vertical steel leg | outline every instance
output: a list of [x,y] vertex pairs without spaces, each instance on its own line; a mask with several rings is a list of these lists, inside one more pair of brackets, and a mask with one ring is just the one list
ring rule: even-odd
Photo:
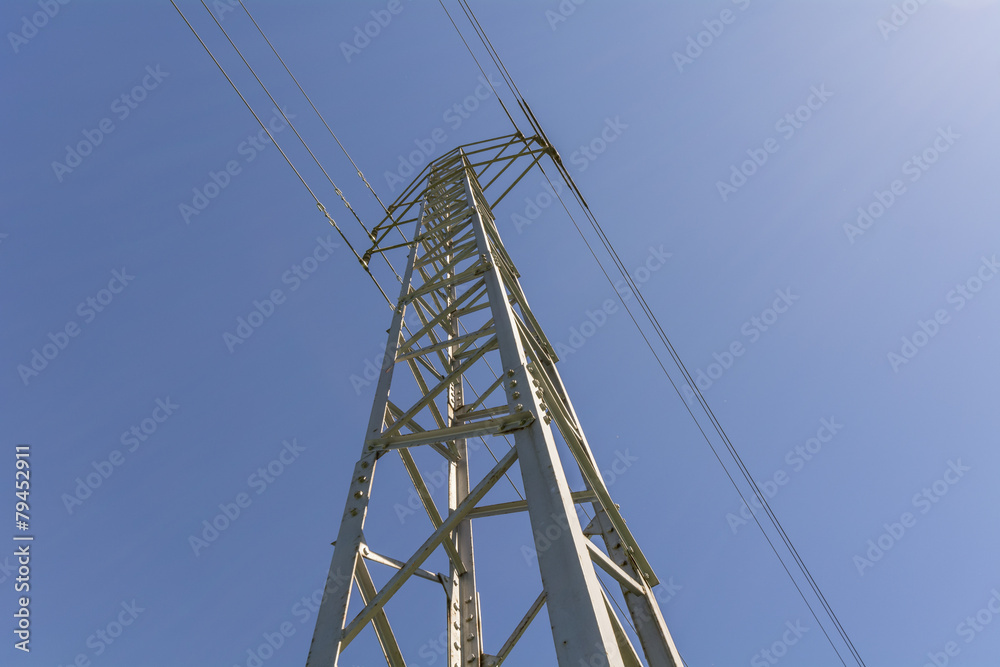
[[496,327],[503,367],[508,377],[505,383],[511,412],[529,409],[537,417],[531,425],[513,433],[527,501],[530,522],[535,535],[543,535],[548,541],[548,548],[538,550],[539,569],[547,597],[547,608],[560,667],[579,667],[583,665],[607,665],[611,667],[624,667],[623,661],[600,587],[575,510],[570,491],[550,428],[539,418],[543,413],[532,390],[525,353],[514,323],[514,318],[487,233],[485,222],[470,179],[466,173],[465,188],[481,257],[489,268],[484,274]]

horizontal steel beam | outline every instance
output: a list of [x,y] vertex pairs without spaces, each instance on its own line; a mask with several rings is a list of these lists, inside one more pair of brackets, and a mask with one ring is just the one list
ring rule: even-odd
[[[518,500],[504,503],[500,503],[482,506],[476,508],[470,512],[470,517],[477,518],[500,515],[524,511],[528,508],[527,501],[523,500]],[[590,491],[580,491],[571,493],[574,503],[593,502],[597,500],[597,495]]]
[[[360,546],[360,553],[365,559],[391,567],[397,570],[401,569],[406,564],[401,561],[379,554],[371,550],[365,543]],[[414,575],[437,583],[441,583],[441,575],[430,572],[421,568],[416,568],[413,573]]]
[[534,415],[526,410],[512,414],[504,420],[490,420],[486,422],[473,422],[434,430],[402,435],[396,435],[366,440],[366,444],[369,449],[393,449],[472,438],[484,435],[496,435],[508,433],[530,425],[534,420]]

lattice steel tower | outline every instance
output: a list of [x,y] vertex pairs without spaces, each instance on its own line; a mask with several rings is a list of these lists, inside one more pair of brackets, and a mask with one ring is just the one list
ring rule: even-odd
[[[360,458],[355,465],[306,667],[344,666],[341,653],[371,623],[389,667],[402,667],[406,661],[389,622],[386,605],[404,586],[427,598],[421,614],[445,613],[448,667],[490,667],[502,664],[539,611],[546,606],[559,666],[678,667],[682,664],[651,589],[659,582],[611,498],[555,364],[557,356],[532,313],[518,280],[519,276],[500,239],[492,210],[550,150],[536,139],[514,135],[458,148],[429,164],[393,205],[371,235],[375,245],[364,256],[409,249],[400,291]],[[542,590],[520,620],[491,624],[489,638],[509,638],[484,647],[482,611],[494,602],[480,597],[476,584],[489,576],[524,577],[525,569],[487,574],[482,557],[477,571],[473,525],[480,538],[490,531],[491,516],[526,512],[531,522],[520,535],[507,537],[536,550]],[[399,488],[380,487],[373,498],[376,467],[398,457],[430,522],[430,534],[405,561],[378,553],[365,540],[365,522],[370,509],[375,523],[379,492],[398,500]],[[594,566],[619,585],[641,646],[635,649]],[[419,458],[447,466],[447,484],[429,485]],[[499,502],[510,489],[500,481],[520,477],[524,498]],[[569,452],[572,475],[583,488],[572,491],[559,452]],[[392,573],[379,588],[367,563]],[[593,519],[583,526],[576,505],[592,505]],[[435,558],[448,573],[436,573],[421,567]],[[503,449],[494,457],[486,439]],[[350,602],[356,584],[361,601]],[[400,243],[388,240],[399,232]]]

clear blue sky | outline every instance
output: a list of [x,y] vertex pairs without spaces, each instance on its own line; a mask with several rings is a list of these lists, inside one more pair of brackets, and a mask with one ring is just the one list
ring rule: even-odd
[[[691,371],[704,373],[704,393],[759,484],[772,480],[773,507],[868,666],[985,665],[1000,661],[1000,525],[998,389],[1000,310],[997,156],[1000,152],[1000,4],[994,0],[785,2],[561,2],[549,2],[473,3],[499,52]],[[79,656],[101,666],[248,665],[248,654],[283,626],[294,631],[263,665],[303,665],[316,616],[300,601],[321,586],[375,388],[356,382],[384,343],[389,309],[328,224],[275,148],[257,142],[259,127],[168,2],[15,1],[2,5],[3,147],[0,248],[4,497],[13,513],[14,445],[31,444],[32,652],[18,652],[8,628],[0,654],[3,665],[70,665]],[[779,643],[780,665],[841,664],[755,525],[742,523],[739,497],[631,323],[619,308],[559,368],[603,469],[620,462],[610,490],[663,582],[663,613],[690,666],[773,664],[760,654]],[[430,141],[436,156],[456,145],[508,133],[509,124],[492,96],[464,118],[451,110],[481,89],[476,68],[437,3],[404,2],[364,48],[345,48],[389,3],[249,2],[249,6],[385,202],[396,198],[399,161]],[[617,297],[560,207],[542,205],[540,177],[532,175],[496,219],[548,338],[571,347],[587,317]],[[222,19],[366,223],[378,221],[378,205],[239,9]],[[483,590],[487,651],[501,644],[538,576],[518,551],[528,534],[498,518],[505,535],[476,534],[483,567],[502,574]],[[389,554],[428,527],[420,514],[397,521],[391,509],[409,498],[388,479],[375,487],[387,519],[370,527],[369,541]],[[274,112],[198,2],[179,2],[267,123]],[[363,247],[362,233],[288,128],[275,135],[352,241]],[[397,626],[409,665],[441,665],[431,615]],[[530,629],[517,665],[552,664],[551,638],[543,619]],[[215,540],[196,549],[189,538],[239,497],[250,502]],[[224,338],[276,289],[283,300],[245,342]],[[11,556],[0,555],[0,608],[9,620],[16,606]],[[368,641],[341,664],[382,665]]]

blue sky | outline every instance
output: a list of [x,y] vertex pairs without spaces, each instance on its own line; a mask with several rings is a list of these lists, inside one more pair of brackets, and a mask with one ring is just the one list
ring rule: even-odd
[[[772,480],[770,503],[868,665],[993,665],[1000,651],[1000,610],[997,371],[1000,306],[997,157],[1000,140],[1000,4],[994,0],[787,2],[552,2],[472,3],[510,71],[692,373],[705,373],[704,394],[758,483]],[[6,475],[13,476],[15,444],[31,444],[31,654],[3,645],[3,664],[143,666],[248,664],[248,654],[284,627],[287,635],[263,665],[303,665],[316,615],[301,601],[321,586],[375,386],[357,382],[384,344],[389,309],[274,146],[258,142],[259,126],[169,3],[16,1],[2,7],[4,108],[0,260],[3,294],[2,397]],[[498,211],[497,222],[536,315],[552,341],[571,347],[559,367],[602,469],[621,462],[610,489],[664,586],[660,604],[688,665],[841,664],[756,526],[742,523],[740,499],[562,209],[549,202],[537,173]],[[364,48],[344,48],[388,3],[250,2],[249,7],[385,203],[402,190],[392,175],[411,152],[432,144],[435,157],[457,145],[509,133],[509,123],[437,3],[404,2]],[[238,10],[221,13],[224,24],[369,228],[381,209],[249,22]],[[484,567],[487,650],[502,643],[536,584],[536,567],[520,555],[519,523],[502,519],[475,537]],[[266,123],[275,112],[198,2],[179,2]],[[274,135],[357,248],[364,235],[289,129]],[[376,490],[389,514],[368,536],[388,553],[428,527],[419,515],[398,520],[389,509],[409,499],[389,476]],[[398,626],[409,665],[441,665],[433,613]],[[515,664],[551,664],[551,634],[536,621]],[[224,337],[278,289],[280,302],[243,343]],[[207,521],[241,501],[240,515],[207,546],[191,547]],[[0,558],[0,607],[15,610],[13,540]],[[788,624],[805,628],[774,664],[761,654],[788,636]],[[615,306],[589,339],[575,335],[609,299]],[[341,664],[382,665],[368,641]],[[464,118],[452,110],[478,92],[486,98]],[[101,485],[77,492],[78,482],[95,473]]]

